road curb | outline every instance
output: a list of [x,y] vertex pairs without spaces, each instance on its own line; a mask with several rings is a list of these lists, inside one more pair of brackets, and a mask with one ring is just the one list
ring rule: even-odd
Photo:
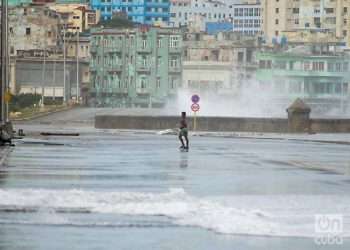
[[46,113],[44,113],[40,114],[25,118],[17,119],[12,119],[10,120],[14,122],[29,121],[34,120],[40,118],[53,114],[60,112],[66,111],[74,109],[74,107],[68,107],[70,108],[66,108],[53,111]]

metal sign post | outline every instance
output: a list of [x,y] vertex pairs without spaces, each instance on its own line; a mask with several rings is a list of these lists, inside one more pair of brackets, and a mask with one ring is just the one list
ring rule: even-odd
[[194,113],[193,118],[194,118],[193,123],[193,130],[196,131],[197,127],[197,118],[196,114],[200,109],[200,105],[198,103],[200,99],[201,98],[197,95],[193,95],[191,98],[191,101],[194,103],[191,105],[191,109]]

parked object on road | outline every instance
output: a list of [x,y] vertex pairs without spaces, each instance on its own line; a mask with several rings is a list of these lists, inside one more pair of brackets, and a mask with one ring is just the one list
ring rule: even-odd
[[81,134],[77,133],[60,133],[56,132],[58,133],[54,132],[41,132],[40,135],[45,136],[78,136]]

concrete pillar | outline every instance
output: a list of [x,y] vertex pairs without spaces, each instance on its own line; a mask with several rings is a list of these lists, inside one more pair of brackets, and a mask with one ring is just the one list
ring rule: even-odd
[[298,98],[293,103],[287,110],[288,116],[288,132],[293,133],[309,133],[310,131],[310,114],[311,110],[309,106],[305,104],[302,100]]

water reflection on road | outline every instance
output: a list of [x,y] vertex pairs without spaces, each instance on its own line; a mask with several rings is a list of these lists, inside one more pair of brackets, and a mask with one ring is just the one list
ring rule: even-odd
[[[79,137],[47,137],[36,140],[27,139],[26,143],[19,143],[9,158],[7,167],[2,167],[0,174],[0,249],[16,249],[26,246],[31,249],[94,248],[115,249],[116,243],[120,249],[258,249],[263,245],[270,249],[285,249],[291,245],[295,249],[319,249],[313,241],[314,227],[313,215],[321,213],[340,213],[347,217],[350,213],[350,172],[349,145],[291,141],[192,137],[190,152],[179,152],[176,136],[123,133],[119,134],[87,133]],[[345,236],[350,236],[350,230],[347,223],[344,227]],[[344,245],[333,249],[347,249],[349,245],[346,239]]]

